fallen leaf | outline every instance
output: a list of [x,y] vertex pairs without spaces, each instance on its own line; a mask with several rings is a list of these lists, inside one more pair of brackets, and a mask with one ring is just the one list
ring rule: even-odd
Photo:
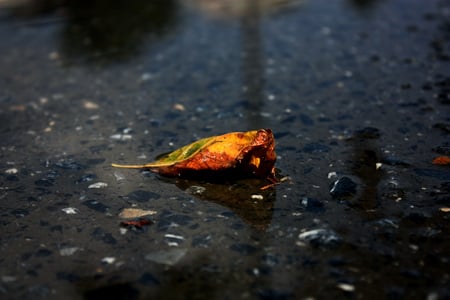
[[436,157],[432,162],[433,164],[440,165],[449,165],[450,163],[450,157],[446,156],[438,156],[440,157]]
[[133,218],[137,218],[142,217],[148,215],[153,215],[157,213],[156,211],[150,210],[146,210],[135,208],[127,208],[123,210],[122,211],[119,215],[120,218],[129,219]]
[[153,222],[147,219],[141,219],[137,220],[127,221],[123,221],[119,224],[122,226],[127,227],[132,227],[141,228],[144,226],[151,225]]
[[163,156],[154,162],[142,165],[128,165],[112,164],[113,167],[140,169],[148,169],[156,173],[167,176],[190,177],[202,177],[207,179],[222,172],[227,174],[256,177],[267,179],[275,183],[276,182],[274,165],[276,160],[274,135],[270,129],[261,129],[247,132],[234,132],[202,139],[180,148]]

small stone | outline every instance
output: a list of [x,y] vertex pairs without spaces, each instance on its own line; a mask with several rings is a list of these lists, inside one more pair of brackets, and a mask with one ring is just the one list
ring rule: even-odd
[[132,139],[132,135],[128,134],[113,134],[115,135],[111,135],[110,138],[114,140],[125,141],[131,140]]
[[181,111],[185,111],[185,106],[183,104],[177,103],[178,104],[174,104],[173,108],[176,110]]
[[329,179],[337,177],[337,173],[335,172],[329,172],[327,178],[328,176],[328,180]]
[[75,247],[66,247],[68,248],[64,248],[60,249],[60,255],[63,256],[70,256],[72,255],[80,249],[81,248]]
[[165,234],[165,238],[169,238],[181,240],[185,240],[185,238],[183,236],[171,234]]
[[355,288],[355,286],[350,284],[342,283],[341,283],[337,285],[338,288],[344,291],[349,292],[354,292]]
[[105,257],[100,261],[103,263],[109,264],[113,264],[116,260],[116,258],[114,257]]
[[78,213],[78,209],[73,207],[69,207],[61,209],[61,210],[67,214],[76,214]]
[[348,177],[343,177],[334,182],[332,188],[330,189],[330,193],[333,197],[334,198],[339,199],[343,199],[348,198],[356,194],[357,189],[357,185],[353,180]]
[[186,189],[186,192],[192,195],[201,195],[204,191],[205,193],[206,188],[202,186],[197,186],[193,185]]
[[86,101],[83,102],[83,107],[86,109],[91,110],[95,110],[99,108],[99,105],[98,104],[91,101],[86,100]]
[[93,189],[93,188],[97,189],[104,188],[108,186],[108,184],[103,182],[98,182],[93,184],[92,184],[88,186],[89,189]]
[[127,208],[123,210],[119,215],[120,218],[137,218],[149,215],[153,215],[157,213],[156,211],[152,210],[145,210],[137,208]]
[[251,194],[251,199],[259,200],[263,200],[264,199],[263,195],[257,194],[253,194],[252,196]]
[[19,173],[17,172],[19,171],[15,168],[11,168],[6,170],[5,169],[5,173],[10,175],[15,174]]
[[173,234],[165,234],[165,239],[167,242],[168,246],[174,247],[178,247],[180,243],[181,243],[186,239],[182,236]]
[[314,229],[312,230],[306,231],[299,234],[299,239],[303,241],[306,241],[315,246],[326,246],[333,245],[339,242],[340,238],[338,237],[334,231],[326,229]]

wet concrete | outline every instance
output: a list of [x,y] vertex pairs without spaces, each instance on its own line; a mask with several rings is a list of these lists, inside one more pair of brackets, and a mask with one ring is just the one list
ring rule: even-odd
[[[250,1],[243,5],[213,1],[152,1],[118,2],[100,1],[37,1],[1,2],[0,17],[0,170],[1,240],[0,255],[1,299],[45,298],[66,299],[224,299],[233,298],[266,299],[339,298],[390,299],[405,298],[428,299],[449,299],[449,221],[450,167],[431,163],[436,156],[450,156],[449,1],[292,1]],[[261,181],[253,179],[206,182],[164,178],[146,171],[113,169],[111,163],[143,163],[204,136],[269,127],[276,133],[277,173],[290,179],[272,189],[260,191]],[[128,221],[118,215],[129,207],[157,212]]]

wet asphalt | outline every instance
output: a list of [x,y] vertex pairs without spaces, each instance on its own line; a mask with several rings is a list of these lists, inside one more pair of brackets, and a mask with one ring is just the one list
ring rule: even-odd
[[[0,206],[1,210],[0,295],[2,299],[379,299],[446,299],[450,297],[450,196],[450,166],[433,164],[434,158],[450,156],[450,21],[450,2],[438,0],[330,1],[190,1],[183,4],[177,1],[58,2],[30,1],[0,3]],[[200,138],[231,132],[271,127],[276,139],[277,176],[285,180],[271,189],[260,190],[268,182],[254,178],[192,181],[184,178],[166,178],[145,170],[112,169],[111,163],[145,163]]]

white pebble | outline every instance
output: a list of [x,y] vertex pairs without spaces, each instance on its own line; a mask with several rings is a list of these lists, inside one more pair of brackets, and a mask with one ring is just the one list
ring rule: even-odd
[[103,188],[107,187],[109,185],[106,183],[102,182],[98,182],[93,184],[92,184],[88,186],[89,189],[96,188],[96,189]]
[[114,140],[125,141],[130,140],[132,139],[132,135],[128,134],[113,134],[115,135],[111,135],[110,138]]
[[183,236],[171,234],[165,234],[166,239],[167,238],[171,238],[175,239],[184,240],[185,238]]
[[101,261],[102,263],[113,264],[115,262],[116,258],[114,257],[104,257]]
[[262,200],[264,199],[263,195],[257,194],[253,194],[252,196],[251,194],[251,199]]
[[15,168],[12,168],[5,170],[5,173],[8,174],[17,174],[18,172],[19,171]]
[[338,288],[344,291],[351,292],[353,292],[355,289],[354,285],[342,283],[341,283],[337,285]]
[[61,210],[67,214],[76,214],[78,213],[78,209],[73,207],[66,207],[68,208],[64,208]]
[[337,177],[337,173],[335,172],[329,172],[328,175],[328,179],[334,178]]

